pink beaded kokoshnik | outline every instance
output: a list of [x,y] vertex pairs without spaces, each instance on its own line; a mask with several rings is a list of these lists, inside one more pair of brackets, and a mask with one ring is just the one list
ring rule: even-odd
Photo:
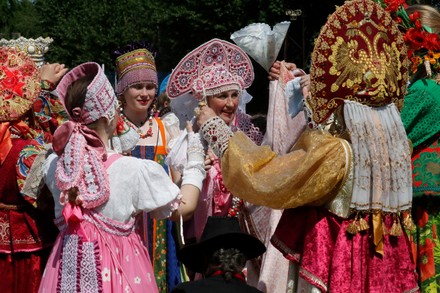
[[245,52],[237,46],[228,42],[218,39],[214,39],[193,50],[182,59],[173,71],[170,77],[167,87],[167,93],[170,98],[176,98],[190,92],[197,100],[201,100],[205,97],[215,95],[230,90],[239,90],[240,92],[251,85],[254,79],[253,67],[251,61]]

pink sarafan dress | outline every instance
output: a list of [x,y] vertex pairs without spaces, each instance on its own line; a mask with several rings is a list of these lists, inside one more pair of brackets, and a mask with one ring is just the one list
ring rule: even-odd
[[[154,215],[161,217],[168,216],[177,206],[180,191],[171,181],[161,166],[152,161],[138,159],[130,157],[120,157],[107,169],[110,185],[110,198],[106,203],[95,209],[84,209],[67,205],[63,208],[59,203],[59,194],[52,176],[55,169],[57,159],[56,155],[50,155],[45,166],[46,183],[53,193],[56,205],[55,212],[60,220],[57,224],[61,231],[58,237],[47,264],[40,287],[39,292],[158,292],[150,259],[147,251],[134,227],[134,216],[142,210],[153,211]],[[68,219],[80,219],[80,221],[69,221],[66,225],[61,213]],[[74,216],[66,217],[67,213]],[[111,158],[119,155],[112,155]]]

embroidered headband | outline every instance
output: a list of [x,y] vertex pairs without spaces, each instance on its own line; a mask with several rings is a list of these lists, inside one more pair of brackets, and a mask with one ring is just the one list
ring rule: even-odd
[[80,117],[68,117],[72,120],[85,124],[89,124],[97,120],[102,117],[106,117],[108,120],[112,120],[116,112],[117,100],[113,89],[105,74],[99,65],[99,64],[92,62],[84,63],[74,68],[63,77],[57,87],[57,91],[60,101],[64,106],[65,99],[69,86],[75,81],[82,77],[93,74],[94,78],[88,87],[85,102],[83,108],[81,110]]
[[105,145],[95,131],[86,126],[100,118],[105,117],[110,120],[114,119],[117,107],[117,99],[110,83],[99,65],[93,62],[89,62],[80,65],[73,69],[63,77],[56,89],[65,108],[65,99],[70,85],[79,79],[86,76],[93,76],[93,81],[88,85],[84,104],[82,108],[73,108],[71,117],[68,110],[70,120],[62,124],[55,132],[53,138],[53,149],[59,156],[56,172],[56,183],[61,192],[60,202],[65,203],[68,198],[68,193],[73,187],[78,189],[78,199],[84,208],[94,208],[106,202],[110,195],[108,177],[103,163],[107,158]]
[[34,62],[25,52],[17,52],[14,48],[0,47],[0,122],[17,120],[30,109],[37,98],[40,91],[40,87],[39,72]]
[[403,106],[403,99],[406,93],[406,87],[409,76],[408,72],[409,62],[407,51],[403,38],[396,24],[388,13],[371,0],[357,0],[347,2],[333,13],[321,30],[320,34],[316,41],[312,57],[311,76],[311,91],[307,101],[313,112],[313,120],[318,123],[323,122],[337,108],[346,100],[355,101],[368,106],[380,107],[394,102],[399,109]]
[[193,96],[200,100],[205,96],[215,95],[228,90],[239,90],[240,92],[251,85],[254,79],[253,67],[250,59],[242,49],[231,43],[218,39],[214,39],[204,44],[203,44],[192,51],[183,58],[172,72],[167,87],[167,93],[170,98],[175,98],[191,92]]
[[122,95],[127,88],[135,84],[146,82],[154,83],[157,88],[158,80],[154,57],[152,53],[145,48],[140,48],[123,54],[116,58],[116,69],[118,77],[117,90],[117,95]]

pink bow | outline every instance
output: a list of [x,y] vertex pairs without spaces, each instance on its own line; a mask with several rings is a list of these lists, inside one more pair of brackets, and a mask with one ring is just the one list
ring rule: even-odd
[[57,128],[54,134],[53,138],[52,147],[56,154],[60,156],[64,151],[65,147],[71,138],[72,134],[77,133],[83,135],[87,142],[87,145],[95,149],[95,150],[101,157],[105,162],[107,154],[106,149],[104,144],[95,131],[89,128],[85,125],[81,123],[72,121],[67,121]]
[[83,216],[82,211],[80,206],[72,204],[73,203],[69,202],[64,206],[62,213],[64,218],[67,224],[68,229],[67,232],[69,234],[75,234],[79,236],[84,238],[87,242],[88,241],[88,237],[86,235],[85,231],[82,226],[81,223],[83,220]]

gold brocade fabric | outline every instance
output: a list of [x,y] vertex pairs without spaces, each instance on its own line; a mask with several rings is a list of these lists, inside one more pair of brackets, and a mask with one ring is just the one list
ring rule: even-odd
[[347,156],[343,144],[343,140],[320,130],[311,130],[307,129],[300,137],[290,153],[278,156],[267,146],[257,146],[241,132],[236,133],[231,139],[228,147],[222,159],[222,172],[225,185],[233,194],[253,204],[266,206],[277,209],[293,208],[305,205],[322,205],[335,197],[344,181],[347,166]]

